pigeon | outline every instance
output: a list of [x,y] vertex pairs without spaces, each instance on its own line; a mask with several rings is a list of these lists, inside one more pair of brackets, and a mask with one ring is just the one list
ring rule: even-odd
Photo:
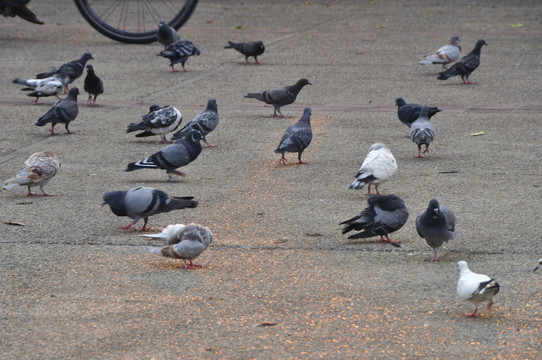
[[50,108],[46,114],[39,118],[35,125],[40,126],[44,126],[47,122],[52,122],[51,131],[50,129],[51,135],[55,135],[54,130],[54,126],[58,123],[64,123],[67,134],[72,134],[68,128],[70,122],[75,119],[78,114],[79,108],[77,102],[77,95],[79,95],[79,91],[77,87],[73,87],[69,92],[66,98],[58,101]]
[[158,55],[169,59],[172,72],[177,72],[174,68],[175,64],[181,63],[184,72],[188,72],[185,68],[185,64],[189,57],[193,55],[200,55],[200,49],[195,46],[191,40],[181,39],[171,44],[163,51],[158,54]]
[[379,143],[375,143],[370,146],[369,151],[358,172],[355,177],[356,178],[349,188],[352,189],[358,190],[363,188],[365,184],[369,184],[366,195],[370,195],[370,187],[374,184],[376,191],[376,193],[380,195],[378,191],[378,184],[387,180],[397,171],[397,164],[392,152],[383,144]]
[[[412,103],[407,104],[403,98],[396,98],[396,105],[398,108],[398,112],[397,112],[399,120],[404,124],[410,128],[412,123],[419,117],[422,106],[423,105]],[[428,118],[430,119],[438,112],[443,111],[435,107],[428,107]]]
[[37,195],[31,192],[31,187],[39,186],[44,196],[53,196],[45,192],[44,187],[56,174],[59,170],[61,165],[58,157],[54,153],[46,151],[33,153],[25,162],[24,166],[14,177],[6,181],[3,187],[6,190],[11,190],[17,186],[28,186],[28,196]]
[[363,210],[360,214],[350,219],[340,223],[340,225],[346,225],[341,232],[344,234],[353,230],[362,231],[362,232],[349,236],[348,239],[368,238],[376,236],[380,236],[382,242],[389,243],[395,246],[399,246],[399,242],[395,242],[390,239],[388,234],[396,231],[403,227],[409,217],[409,213],[403,200],[394,194],[388,195],[373,195],[369,197],[368,202],[369,206]]
[[25,80],[17,78],[12,81],[14,83],[26,86],[22,91],[33,91],[26,95],[37,98],[33,102],[37,104],[40,97],[56,96],[58,97],[58,93],[63,90],[63,84],[58,78],[54,77],[48,77],[50,78],[38,79],[31,79]]
[[464,314],[469,317],[480,317],[476,314],[479,304],[488,300],[488,304],[487,306],[488,310],[492,310],[493,301],[493,297],[499,292],[500,288],[499,284],[497,282],[486,275],[474,273],[468,267],[467,261],[460,261],[457,263],[459,270],[459,278],[457,284],[457,294],[461,299],[476,304],[473,313]]
[[166,246],[162,247],[157,247],[145,246],[144,249],[153,254],[161,256],[179,259],[183,260],[185,269],[194,269],[202,266],[191,262],[202,254],[212,242],[213,235],[210,229],[198,224],[192,223],[185,226],[181,224],[169,225],[162,233],[157,236],[153,236],[143,235],[146,237],[156,238],[164,240]]
[[265,47],[262,41],[245,42],[237,43],[231,41],[227,41],[229,45],[224,47],[226,49],[232,48],[236,50],[245,56],[246,64],[249,64],[248,59],[250,56],[254,57],[256,64],[260,64],[257,59],[257,55],[258,56],[264,53]]
[[291,104],[295,101],[297,96],[303,87],[307,85],[312,85],[307,79],[303,78],[296,82],[296,84],[284,87],[271,90],[264,91],[260,93],[248,93],[244,98],[253,98],[274,106],[274,112],[273,116],[276,116],[277,111],[281,117],[285,117],[280,110],[280,107]]
[[185,176],[182,172],[175,170],[178,168],[187,165],[196,159],[202,150],[200,142],[201,138],[201,133],[197,130],[191,130],[184,139],[177,140],[172,144],[167,146],[158,152],[142,160],[130,163],[125,170],[127,172],[144,168],[155,169],[165,169],[171,183],[176,181],[171,174],[182,176]]
[[[97,96],[103,93],[104,89],[103,82],[95,73],[92,65],[88,64],[90,65],[86,65],[87,71],[87,75],[84,80],[84,89],[89,95],[87,102],[88,105],[95,104]],[[94,96],[92,99],[92,95]]]
[[159,23],[158,29],[156,33],[156,38],[158,42],[164,45],[164,51],[167,47],[167,46],[179,40],[179,36],[176,30],[172,27],[167,24],[164,20],[160,20]]
[[141,130],[144,131],[136,135],[136,137],[144,137],[156,135],[159,135],[162,143],[170,143],[165,136],[168,133],[176,130],[182,121],[182,113],[176,108],[174,106],[168,105],[162,108],[157,105],[152,105],[149,109],[149,113],[142,116],[142,121],[138,123],[130,123],[126,131],[128,133]]
[[187,197],[182,197],[170,196],[164,191],[149,187],[137,187],[124,191],[113,191],[104,193],[102,206],[108,204],[112,212],[118,216],[127,216],[134,220],[127,225],[120,228],[124,230],[127,230],[142,218],[144,218],[144,225],[139,231],[146,231],[149,216],[178,209],[191,208],[195,208],[198,204],[191,196]]
[[437,248],[441,247],[443,243],[456,238],[455,225],[456,219],[454,213],[448,208],[439,204],[439,203],[436,199],[432,199],[429,203],[428,208],[419,214],[416,220],[416,229],[420,237],[425,238],[427,244],[433,248],[434,256],[427,261],[438,261],[437,254]]
[[485,40],[481,39],[482,40],[478,40],[473,50],[465,56],[458,61],[452,66],[448,69],[439,73],[437,79],[442,80],[446,80],[454,76],[460,75],[462,80],[464,84],[474,84],[468,80],[470,75],[480,64],[481,49],[483,45],[488,45]]
[[281,139],[280,144],[274,152],[282,155],[280,161],[285,165],[286,163],[285,152],[298,152],[298,164],[307,164],[300,159],[303,152],[309,145],[312,139],[312,132],[310,123],[311,109],[310,107],[305,108],[302,116],[298,122],[288,127]]
[[215,145],[208,143],[206,139],[206,135],[207,135],[217,127],[219,121],[219,117],[217,109],[216,99],[209,99],[207,104],[207,108],[201,112],[197,115],[180,130],[173,135],[172,138],[174,140],[179,139],[185,137],[188,132],[193,129],[198,130],[202,136],[202,140],[210,147],[214,147]]
[[66,93],[68,90],[68,85],[70,84],[82,75],[85,66],[88,60],[94,59],[91,54],[87,52],[82,55],[80,59],[69,62],[64,64],[57,68],[47,72],[41,73],[35,76],[39,79],[49,78],[54,76],[62,82]]
[[446,65],[457,60],[460,56],[461,52],[461,42],[458,36],[453,36],[450,41],[450,43],[441,47],[437,50],[426,55],[418,64],[424,65],[435,64],[442,64],[442,70],[446,70]]
[[539,258],[538,264],[533,271],[535,271],[539,269],[541,266],[542,268],[542,257],[540,260]]
[[435,130],[433,125],[430,121],[428,115],[428,106],[423,106],[421,110],[418,118],[411,124],[410,129],[410,139],[417,144],[419,150],[417,158],[421,158],[421,146],[425,144],[425,149],[422,153],[428,153],[428,149],[430,144],[433,140],[435,136]]

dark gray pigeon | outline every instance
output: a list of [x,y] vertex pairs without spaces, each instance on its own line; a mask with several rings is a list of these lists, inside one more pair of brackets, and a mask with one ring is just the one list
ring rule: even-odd
[[167,24],[164,20],[160,20],[159,23],[158,29],[156,33],[156,38],[158,42],[164,45],[164,51],[167,47],[167,46],[179,40],[179,36],[176,30],[172,27]]
[[64,123],[67,134],[71,134],[68,127],[70,122],[75,119],[78,114],[79,108],[77,102],[77,96],[79,92],[78,88],[74,87],[69,92],[66,98],[58,101],[50,108],[46,114],[39,118],[35,125],[39,126],[43,126],[48,123],[52,123],[51,130],[50,129],[51,135],[55,135],[54,130],[54,126],[58,123]]
[[226,49],[232,48],[236,50],[245,56],[246,64],[249,64],[248,59],[250,56],[254,57],[256,64],[260,64],[257,59],[257,55],[258,56],[264,53],[265,47],[262,41],[245,42],[237,43],[230,41],[228,41],[229,46],[225,46]]
[[158,54],[158,55],[169,59],[171,68],[173,72],[177,72],[174,68],[175,64],[181,63],[184,72],[188,72],[185,68],[185,64],[189,57],[195,55],[200,55],[200,49],[194,46],[193,42],[185,39],[181,39],[171,44],[163,51]]
[[185,137],[188,132],[193,129],[200,131],[202,135],[202,139],[209,147],[214,147],[215,145],[208,143],[206,139],[206,135],[213,131],[217,126],[219,121],[219,117],[217,109],[216,99],[209,99],[206,109],[197,115],[180,130],[173,135],[172,139],[174,140],[179,139]]
[[202,266],[191,262],[204,252],[212,242],[213,235],[210,229],[198,224],[193,223],[185,226],[181,224],[169,225],[159,234],[141,235],[152,238],[163,239],[165,243],[166,247],[155,247],[145,246],[144,248],[151,253],[156,255],[183,260],[185,269],[194,269]]
[[416,228],[419,235],[426,240],[427,244],[433,248],[434,256],[427,261],[438,261],[437,254],[437,248],[441,247],[443,243],[456,238],[455,226],[456,220],[454,213],[448,208],[442,205],[435,199],[432,199],[429,203],[428,208],[419,214],[416,220]]
[[349,236],[348,239],[368,238],[376,236],[380,236],[381,241],[391,244],[398,247],[399,242],[395,242],[390,239],[388,234],[396,231],[403,227],[409,217],[409,213],[403,200],[394,194],[388,195],[371,195],[368,200],[369,206],[363,210],[360,214],[339,224],[345,226],[342,231],[342,234],[355,230],[362,232]]
[[97,96],[103,93],[104,89],[103,82],[95,73],[92,65],[88,64],[90,65],[86,65],[87,71],[87,75],[84,80],[84,89],[89,95],[87,102],[88,105],[95,104]]
[[295,101],[297,96],[303,87],[307,85],[312,85],[307,79],[303,78],[296,82],[296,84],[284,87],[271,90],[264,91],[260,93],[250,93],[245,96],[245,98],[253,98],[274,106],[274,112],[273,116],[276,116],[277,111],[281,117],[285,117],[280,110],[280,107],[291,104]]
[[418,118],[411,124],[410,129],[410,139],[417,144],[419,150],[417,158],[421,158],[421,146],[425,144],[425,149],[422,153],[428,153],[428,149],[430,144],[433,140],[435,135],[435,130],[433,125],[430,121],[428,117],[428,106],[423,106],[421,110]]
[[66,93],[68,90],[68,85],[81,76],[84,70],[84,68],[88,60],[94,59],[91,54],[87,52],[82,55],[80,59],[69,62],[64,64],[57,68],[47,72],[41,73],[35,76],[39,79],[47,78],[51,77],[55,77],[64,83],[65,91]]
[[25,91],[32,91],[26,95],[37,98],[33,101],[37,104],[40,97],[57,96],[58,98],[58,93],[62,91],[63,87],[63,83],[58,79],[54,77],[42,79],[31,79],[25,80],[17,78],[12,81],[14,83],[26,86],[26,87],[20,90]]
[[136,137],[144,137],[156,135],[159,135],[163,143],[169,143],[165,136],[168,133],[176,130],[182,121],[182,115],[179,110],[174,107],[175,106],[168,105],[162,108],[157,105],[151,105],[149,113],[142,116],[142,121],[138,123],[130,123],[126,131],[128,133],[136,131],[144,131],[136,135]]
[[468,80],[471,73],[480,65],[480,61],[481,49],[483,45],[489,45],[482,39],[478,40],[473,50],[454,64],[448,69],[444,71],[439,73],[437,79],[442,80],[446,80],[454,76],[460,75],[462,80],[464,84],[474,84]]
[[184,176],[184,174],[176,169],[187,165],[196,159],[202,150],[200,142],[201,138],[201,133],[196,130],[191,130],[184,139],[177,140],[172,144],[167,146],[160,151],[144,159],[128,164],[126,172],[132,171],[145,168],[152,169],[165,169],[171,183],[176,181],[171,174],[182,176]]
[[[422,105],[413,103],[406,103],[403,98],[396,98],[396,105],[398,108],[398,117],[401,122],[410,128],[412,123],[419,117]],[[428,107],[428,117],[429,119],[437,113],[443,111],[435,107]]]
[[137,187],[124,191],[115,191],[107,192],[104,196],[102,206],[108,204],[115,215],[129,217],[134,220],[129,224],[120,228],[125,230],[130,228],[142,218],[144,218],[144,226],[138,231],[143,231],[147,230],[148,217],[157,214],[174,210],[186,208],[195,208],[199,202],[193,201],[193,197],[177,197],[168,195],[166,192],[149,187]]
[[311,111],[310,107],[305,108],[302,116],[298,122],[288,127],[281,139],[280,144],[274,152],[282,155],[280,161],[285,165],[286,163],[285,152],[298,152],[298,164],[306,164],[300,159],[303,152],[309,145],[312,139],[312,132],[310,123]]

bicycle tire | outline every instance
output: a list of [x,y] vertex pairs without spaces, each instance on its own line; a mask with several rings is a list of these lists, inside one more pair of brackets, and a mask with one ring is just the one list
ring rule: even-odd
[[[120,42],[134,44],[144,44],[156,41],[156,31],[158,27],[158,20],[163,18],[164,12],[158,13],[153,7],[150,0],[137,2],[137,25],[129,24],[128,32],[126,27],[127,15],[130,8],[125,1],[118,1],[113,0],[113,4],[108,6],[103,3],[111,4],[112,0],[100,2],[96,0],[89,4],[88,0],[74,0],[75,3],[80,13],[91,26],[99,32],[109,38]],[[178,7],[170,0],[168,4],[162,0],[159,2],[171,11],[171,7],[174,7],[175,15],[171,20],[167,21],[168,24],[177,30],[190,18],[197,4],[198,0],[185,0],[182,8],[175,10]],[[157,14],[150,13],[152,20],[153,27],[145,24],[142,29],[139,23],[141,14],[140,7],[143,3],[150,9]],[[112,15],[105,13],[112,8],[117,9],[120,5],[120,16],[124,16],[124,19],[121,18],[113,20],[119,20],[118,25],[113,25],[107,22],[113,22],[107,18]],[[101,6],[107,9],[103,11],[97,10]],[[138,28],[134,30],[129,30],[134,27]],[[152,24],[148,20],[147,24]],[[145,18],[144,13],[141,17]],[[125,23],[121,24],[122,20]]]

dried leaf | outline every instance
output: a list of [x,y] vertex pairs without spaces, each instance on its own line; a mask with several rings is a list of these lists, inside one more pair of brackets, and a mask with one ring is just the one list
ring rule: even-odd
[[522,27],[525,25],[521,23],[517,23],[519,24],[512,24],[509,26],[516,28]]
[[485,134],[485,132],[483,131],[479,131],[481,132],[471,133],[471,136],[480,136]]
[[13,221],[5,221],[4,223],[8,225],[23,226],[25,226],[25,224],[21,222]]
[[244,27],[241,25],[236,26],[232,27],[232,29],[241,29]]
[[277,323],[267,322],[260,322],[262,323],[255,324],[254,327],[258,327],[260,326],[262,327],[273,326],[277,325]]
[[284,243],[288,241],[288,239],[277,239],[279,240],[275,240],[274,243]]

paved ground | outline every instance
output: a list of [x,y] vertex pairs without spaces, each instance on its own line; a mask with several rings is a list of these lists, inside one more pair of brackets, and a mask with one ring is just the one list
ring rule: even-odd
[[[70,1],[32,2],[33,7],[48,24],[41,27],[13,19],[0,19],[1,74],[0,99],[0,178],[9,179],[33,151],[52,150],[62,158],[62,170],[48,187],[55,198],[26,197],[24,188],[0,194],[0,319],[0,358],[5,359],[43,359],[104,358],[181,359],[414,358],[535,359],[541,355],[542,274],[531,272],[542,253],[541,221],[542,51],[542,4],[536,1],[448,2],[359,1],[202,1],[181,33],[202,49],[202,55],[187,62],[188,73],[171,73],[156,44],[135,46],[116,43],[98,34],[86,24]],[[116,230],[129,221],[100,206],[103,192],[142,185],[156,187],[176,195],[194,195],[200,202],[199,208],[154,216],[149,225],[160,228],[172,223],[196,222],[209,226],[216,235],[213,245],[198,260],[204,268],[194,271],[182,270],[178,262],[144,253],[140,246],[152,243],[131,232]],[[126,164],[161,149],[155,139],[138,140],[124,131],[129,122],[136,121],[151,103],[172,104],[180,108],[186,122],[201,110],[209,97],[217,97],[221,119],[218,129],[207,138],[219,146],[205,149],[195,163],[186,167],[183,181],[171,185],[162,171],[123,172]],[[408,223],[392,237],[403,242],[400,249],[373,240],[353,242],[340,234],[339,222],[358,213],[366,204],[364,194],[347,190],[369,147],[374,141],[386,142],[398,160],[399,172],[380,189],[403,197],[411,213]],[[69,126],[76,134],[49,137],[47,129],[33,125],[55,100],[46,98],[34,106],[11,81],[13,77],[27,77],[77,57],[87,50],[93,54],[95,71],[105,80],[106,93],[98,99],[99,107],[87,108],[82,94],[80,116]],[[437,66],[424,68],[416,64],[421,55],[442,45],[455,33],[461,37],[465,54],[482,37],[490,44],[482,52],[482,66],[470,77],[477,85],[462,86],[459,79],[436,81]],[[440,263],[424,262],[432,251],[414,229],[415,216],[435,197],[457,213],[458,238],[440,251]],[[502,285],[493,314],[483,309],[479,320],[463,317],[471,307],[455,295],[458,260],[467,260],[474,271],[490,274]],[[446,110],[434,117],[437,136],[426,159],[415,159],[416,147],[406,136],[408,131],[396,118],[394,102],[400,95],[408,101],[428,103]],[[282,166],[273,152],[285,128],[299,118],[305,106],[312,106],[314,140],[303,156],[309,164]],[[303,90],[295,104],[284,108],[287,119],[271,118],[272,108],[242,97],[245,93],[292,83],[304,76],[314,84]],[[242,57],[222,46],[229,40],[262,39],[267,47],[260,66],[244,66]],[[485,136],[470,136],[484,130]]]

